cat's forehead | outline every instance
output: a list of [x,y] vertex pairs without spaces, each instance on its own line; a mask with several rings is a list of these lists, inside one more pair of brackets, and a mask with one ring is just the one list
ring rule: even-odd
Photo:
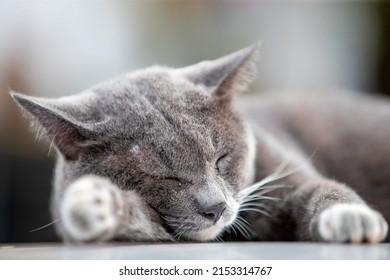
[[133,129],[142,128],[144,130],[148,128],[157,127],[165,128],[169,131],[168,127],[174,127],[187,130],[207,123],[214,120],[221,109],[215,106],[209,93],[168,69],[157,67],[128,74],[94,89],[98,96],[99,101],[98,105],[105,115],[108,115],[114,122],[125,122],[128,129]]
[[177,110],[181,108],[182,112],[191,110],[209,105],[211,97],[203,88],[190,82],[172,69],[160,67],[152,67],[147,69],[129,73],[109,82],[99,85],[92,90],[97,93],[102,102],[100,104],[108,109],[107,113],[124,112],[122,111],[133,110],[138,111],[142,109],[147,110],[153,107],[159,110],[166,110],[167,115],[173,110]]
[[162,150],[168,153],[170,149],[179,150],[183,152],[191,150],[195,153],[207,157],[212,156],[215,151],[214,143],[215,137],[213,122],[219,122],[215,116],[217,111],[213,106],[210,95],[200,88],[164,69],[155,68],[150,70],[138,72],[124,76],[100,87],[94,89],[101,100],[100,104],[105,114],[109,115],[110,122],[107,128],[110,135],[115,135],[119,139],[124,139],[122,145],[129,145],[131,152],[133,147],[141,147],[146,145],[151,146],[158,150]]

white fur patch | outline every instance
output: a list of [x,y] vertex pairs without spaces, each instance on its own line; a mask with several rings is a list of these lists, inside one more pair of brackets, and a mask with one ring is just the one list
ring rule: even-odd
[[341,242],[350,241],[355,243],[359,243],[365,240],[372,243],[376,243],[382,241],[386,236],[388,229],[388,225],[382,216],[376,211],[369,208],[368,206],[360,204],[337,204],[325,210],[320,214],[318,222],[318,231],[321,237],[324,241]]
[[217,224],[203,230],[195,232],[192,237],[193,237],[193,239],[200,241],[206,241],[214,239],[220,233],[222,229],[218,222]]
[[140,152],[140,148],[139,145],[133,145],[132,147],[131,145],[130,152],[134,154],[138,154]]
[[60,210],[64,227],[73,240],[83,242],[99,240],[107,240],[112,238],[118,225],[121,214],[120,212],[123,207],[123,203],[121,199],[119,189],[107,179],[92,175],[87,175],[78,179],[69,186],[65,191]]

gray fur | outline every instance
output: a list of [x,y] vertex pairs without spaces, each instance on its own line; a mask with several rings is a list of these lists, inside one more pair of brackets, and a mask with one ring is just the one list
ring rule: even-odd
[[[130,73],[96,86],[78,95],[55,99],[33,98],[14,93],[13,98],[28,114],[57,150],[57,162],[52,199],[53,219],[60,218],[67,210],[62,210],[64,195],[83,186],[77,182],[89,174],[91,186],[103,185],[107,179],[115,186],[111,197],[108,189],[100,195],[115,206],[108,208],[119,222],[103,234],[85,239],[72,235],[63,222],[57,223],[57,230],[63,239],[75,242],[106,240],[206,240],[210,239],[243,240],[271,240],[381,241],[388,228],[381,215],[367,207],[365,202],[345,183],[360,190],[370,201],[389,221],[390,211],[387,205],[390,189],[390,149],[386,142],[390,134],[390,102],[363,97],[339,97],[322,101],[308,99],[286,100],[234,99],[237,94],[246,90],[255,73],[259,46],[255,45],[217,60],[204,62],[181,69],[154,67]],[[338,233],[337,238],[327,240],[327,231],[321,233],[325,220],[334,216],[347,220],[351,227],[340,227],[330,230],[329,234]],[[78,204],[70,197],[73,212],[79,209],[75,217],[85,225],[85,201]],[[362,237],[356,240],[354,233],[362,230]],[[347,205],[346,210],[332,207],[340,204]],[[349,213],[355,208],[360,214]],[[99,205],[90,200],[91,207]]]

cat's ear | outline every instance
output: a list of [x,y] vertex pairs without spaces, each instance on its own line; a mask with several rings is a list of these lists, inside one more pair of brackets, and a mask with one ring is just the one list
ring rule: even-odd
[[256,64],[259,56],[260,43],[257,43],[249,47],[215,60],[209,61],[205,61],[180,69],[180,72],[189,80],[195,84],[203,86],[211,93],[216,96],[224,98],[229,98],[235,94],[245,91],[255,77],[257,68]]
[[82,151],[91,146],[96,144],[96,142],[93,138],[93,132],[90,125],[77,119],[77,109],[69,102],[65,102],[60,99],[52,99],[31,97],[12,92],[11,95],[16,102],[27,114],[27,116],[33,120],[33,125],[38,127],[38,129],[42,129],[48,138],[64,156],[68,160],[76,160]]

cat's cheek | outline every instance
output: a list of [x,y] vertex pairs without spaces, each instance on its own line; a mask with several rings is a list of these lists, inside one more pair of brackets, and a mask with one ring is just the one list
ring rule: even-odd
[[61,211],[62,221],[66,232],[74,242],[80,242],[103,241],[113,238],[118,227],[119,221],[123,207],[123,202],[121,198],[119,189],[108,180],[97,176],[89,175],[80,178],[70,185],[65,192],[61,205]]

